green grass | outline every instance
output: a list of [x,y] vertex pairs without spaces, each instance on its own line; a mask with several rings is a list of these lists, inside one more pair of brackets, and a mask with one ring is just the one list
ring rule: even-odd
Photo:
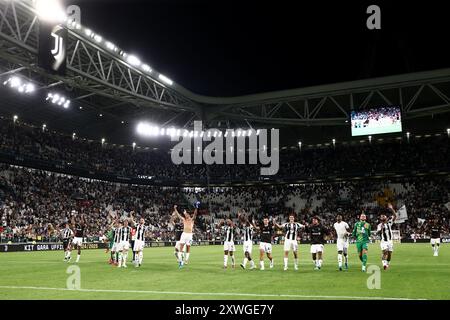
[[[323,269],[314,272],[308,245],[300,245],[300,271],[294,271],[291,256],[289,271],[283,271],[282,246],[274,246],[275,269],[269,269],[266,260],[266,271],[233,269],[222,270],[223,253],[221,246],[193,247],[189,265],[179,271],[172,248],[149,248],[145,250],[143,267],[136,269],[129,262],[128,269],[118,269],[107,264],[108,255],[102,250],[83,250],[79,265],[81,274],[81,291],[65,289],[68,276],[66,272],[68,264],[63,262],[63,252],[40,252],[0,253],[0,299],[185,299],[324,299],[391,298],[428,299],[450,299],[450,253],[447,246],[441,246],[439,257],[433,257],[430,244],[396,244],[391,267],[388,271],[381,270],[381,289],[368,289],[366,283],[370,274],[362,273],[355,247],[351,245],[350,256],[350,270],[342,272],[337,271],[336,245],[326,245]],[[379,244],[372,244],[369,250],[369,264],[381,265]],[[242,247],[237,246],[237,266],[243,258]],[[254,250],[254,258],[258,251]]]

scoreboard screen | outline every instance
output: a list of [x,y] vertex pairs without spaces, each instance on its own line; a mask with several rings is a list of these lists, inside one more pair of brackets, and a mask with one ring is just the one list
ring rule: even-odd
[[401,109],[399,106],[384,106],[382,107],[372,108],[370,109],[351,112],[351,126],[352,136],[372,135],[379,134],[402,132]]

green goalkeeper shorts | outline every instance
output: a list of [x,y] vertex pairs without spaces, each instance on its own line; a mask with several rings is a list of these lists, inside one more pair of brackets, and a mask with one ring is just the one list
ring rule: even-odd
[[364,249],[368,250],[368,242],[356,242],[356,245],[358,253],[362,251]]

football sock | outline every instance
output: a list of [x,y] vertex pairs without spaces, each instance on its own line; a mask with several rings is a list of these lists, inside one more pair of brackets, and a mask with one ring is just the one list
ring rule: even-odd
[[185,261],[187,262],[189,259],[190,253],[185,253]]
[[342,265],[342,259],[343,261],[342,257],[342,254],[338,254],[338,265],[341,269]]
[[263,269],[264,269],[264,261],[260,261],[260,268]]
[[287,268],[288,266],[288,258],[284,258],[284,268]]
[[80,258],[80,254],[78,254],[76,260],[76,262],[79,262]]
[[228,256],[229,255],[224,255],[224,266],[226,267],[227,266]]
[[142,264],[143,258],[143,251],[140,251],[138,255],[139,263],[140,264]]
[[294,264],[297,268],[298,264],[298,259],[297,257],[294,261]]
[[363,266],[366,266],[367,262],[367,258],[368,260],[367,255],[368,254],[363,254],[362,259]]

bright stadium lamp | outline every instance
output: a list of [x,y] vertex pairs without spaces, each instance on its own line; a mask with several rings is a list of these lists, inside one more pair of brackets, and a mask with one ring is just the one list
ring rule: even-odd
[[143,64],[142,67],[143,71],[149,73],[153,72],[152,71],[151,67],[146,64]]
[[172,85],[173,83],[174,82],[167,77],[161,74],[158,75],[160,76],[158,76],[160,80],[169,85]]
[[13,120],[14,124],[18,119],[18,116],[16,115],[13,116]]
[[134,66],[140,66],[141,62],[137,57],[133,55],[129,55],[127,58],[127,62]]
[[62,5],[60,0],[35,0],[35,9],[38,16],[40,20],[47,22],[54,23],[61,22],[65,21],[67,17],[64,9]]

